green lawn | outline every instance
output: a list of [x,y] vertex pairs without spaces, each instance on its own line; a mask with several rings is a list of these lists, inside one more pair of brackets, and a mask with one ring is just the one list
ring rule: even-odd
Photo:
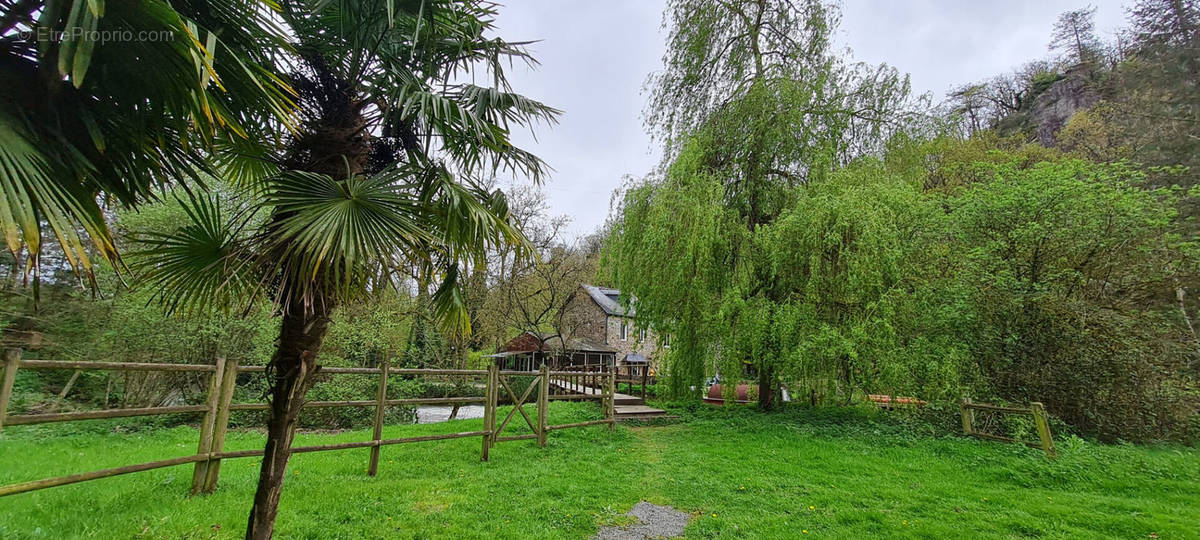
[[[670,505],[695,514],[686,532],[689,537],[901,537],[924,538],[960,537],[1143,538],[1200,538],[1200,451],[1175,447],[1103,446],[1075,439],[1059,440],[1060,460],[1050,463],[1037,450],[955,437],[918,437],[885,416],[852,411],[789,411],[767,414],[750,410],[679,410],[684,422],[662,427],[620,428],[611,434],[602,426],[552,432],[546,450],[529,441],[506,442],[493,449],[491,463],[479,463],[479,438],[400,445],[385,448],[378,478],[366,477],[367,449],[307,454],[293,457],[276,530],[279,538],[588,538],[603,524],[621,523],[623,514],[640,499]],[[217,494],[187,498],[192,466],[183,466],[72,485],[0,499],[0,538],[230,538],[242,534],[258,468],[254,458],[226,461]],[[0,485],[186,454],[195,451],[196,431],[186,427],[125,433],[70,433],[67,425],[7,428],[0,438]],[[386,429],[385,437],[479,429],[481,421],[469,420],[430,426],[397,426]],[[555,403],[550,412],[554,424],[594,416],[595,405]],[[299,436],[298,444],[365,439],[368,431],[308,435]],[[229,450],[261,446],[261,434],[241,432],[230,435]]]

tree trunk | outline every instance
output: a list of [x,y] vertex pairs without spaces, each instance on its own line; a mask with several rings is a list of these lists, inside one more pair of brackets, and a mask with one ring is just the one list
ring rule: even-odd
[[268,370],[271,379],[270,410],[267,439],[259,480],[248,522],[245,539],[262,540],[271,538],[299,415],[307,392],[313,384],[319,368],[316,363],[319,348],[328,328],[329,314],[333,307],[332,299],[320,298],[306,311],[299,303],[291,305],[291,310],[302,313],[285,313],[282,318],[279,341]]
[[763,409],[770,409],[774,407],[773,370],[771,366],[763,365],[759,371],[758,392],[758,405]]
[[1191,335],[1194,344],[1195,344],[1197,352],[1200,352],[1200,335],[1197,331],[1188,312],[1186,302],[1186,290],[1179,283],[1178,278],[1175,278],[1176,286],[1176,296],[1178,303],[1178,308],[1185,324]]

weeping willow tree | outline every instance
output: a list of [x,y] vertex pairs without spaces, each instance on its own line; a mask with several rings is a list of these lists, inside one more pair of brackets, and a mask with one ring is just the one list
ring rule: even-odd
[[904,110],[909,96],[908,79],[889,67],[847,63],[836,54],[830,41],[839,19],[836,9],[820,1],[752,0],[672,0],[664,17],[670,32],[663,70],[650,79],[651,95],[646,113],[647,125],[666,149],[661,173],[626,192],[606,257],[618,287],[638,299],[639,323],[670,331],[674,337],[667,363],[672,389],[678,395],[700,388],[707,366],[717,367],[727,379],[738,379],[747,365],[758,375],[758,404],[769,408],[774,404],[782,350],[772,330],[785,315],[790,292],[771,280],[772,266],[765,252],[764,228],[775,222],[804,186],[824,180],[837,166],[874,150]]
[[952,258],[948,218],[941,202],[921,189],[921,177],[895,172],[872,158],[834,172],[829,180],[806,188],[765,234],[764,243],[774,285],[787,292],[767,330],[795,392],[807,399],[822,400],[836,397],[845,404],[859,391],[893,394],[909,392],[929,398],[944,398],[957,391],[969,356],[956,331],[966,326],[965,288],[949,279],[946,261]]

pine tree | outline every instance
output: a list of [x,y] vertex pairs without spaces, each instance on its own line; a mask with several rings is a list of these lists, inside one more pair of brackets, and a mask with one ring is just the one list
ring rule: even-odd
[[1095,33],[1095,24],[1094,19],[1096,8],[1090,6],[1077,10],[1069,11],[1061,14],[1055,24],[1049,46],[1051,51],[1060,52],[1063,56],[1063,60],[1071,64],[1089,63],[1098,59],[1101,49],[1101,44]]

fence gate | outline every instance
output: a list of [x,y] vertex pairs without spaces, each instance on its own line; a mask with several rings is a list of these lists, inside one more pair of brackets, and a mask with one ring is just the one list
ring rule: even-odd
[[[537,371],[518,371],[500,370],[494,365],[489,368],[489,378],[484,430],[491,434],[485,438],[483,459],[487,461],[489,448],[500,442],[517,440],[536,439],[539,446],[545,447],[549,431],[601,424],[607,424],[611,432],[615,423],[615,372],[611,371],[599,377],[594,373],[574,371],[552,371],[545,364]],[[564,424],[552,425],[548,423],[548,405],[550,400],[594,400],[599,402],[604,415],[604,419]],[[503,431],[518,413],[530,428],[533,433],[517,435],[502,435]],[[532,380],[519,397],[514,388],[514,377],[532,377]],[[497,423],[499,405],[502,399],[513,405],[503,420]],[[526,411],[524,407],[531,404],[530,397],[535,392],[536,421]],[[582,393],[550,393],[556,386],[559,391],[569,388],[583,388]],[[584,387],[581,382],[589,377],[599,383],[599,388]]]
[[[1055,459],[1057,455],[1046,412],[1043,404],[1039,402],[1031,402],[1029,407],[1001,406],[997,405],[973,402],[970,398],[964,397],[960,403],[960,409],[964,434],[970,436],[983,439],[1022,444],[1036,448],[1040,447],[1050,459]],[[1038,443],[1018,440],[1013,438],[980,431],[975,426],[975,411],[986,411],[992,413],[1007,413],[1032,415],[1039,438]]]
[[[538,372],[501,371],[493,367],[490,371],[494,378],[489,387],[494,394],[489,402],[492,417],[491,422],[485,429],[491,431],[491,444],[506,441],[529,439],[537,439],[539,446],[545,446],[546,420],[547,413],[549,374],[548,370],[544,365]],[[533,432],[529,434],[503,436],[503,431],[518,413]],[[501,398],[500,393],[514,405],[504,419],[496,426],[497,406]],[[534,377],[519,398],[513,390],[514,377]],[[531,418],[524,408],[528,403],[529,397],[536,389],[537,393],[534,403],[536,407],[536,421]]]

